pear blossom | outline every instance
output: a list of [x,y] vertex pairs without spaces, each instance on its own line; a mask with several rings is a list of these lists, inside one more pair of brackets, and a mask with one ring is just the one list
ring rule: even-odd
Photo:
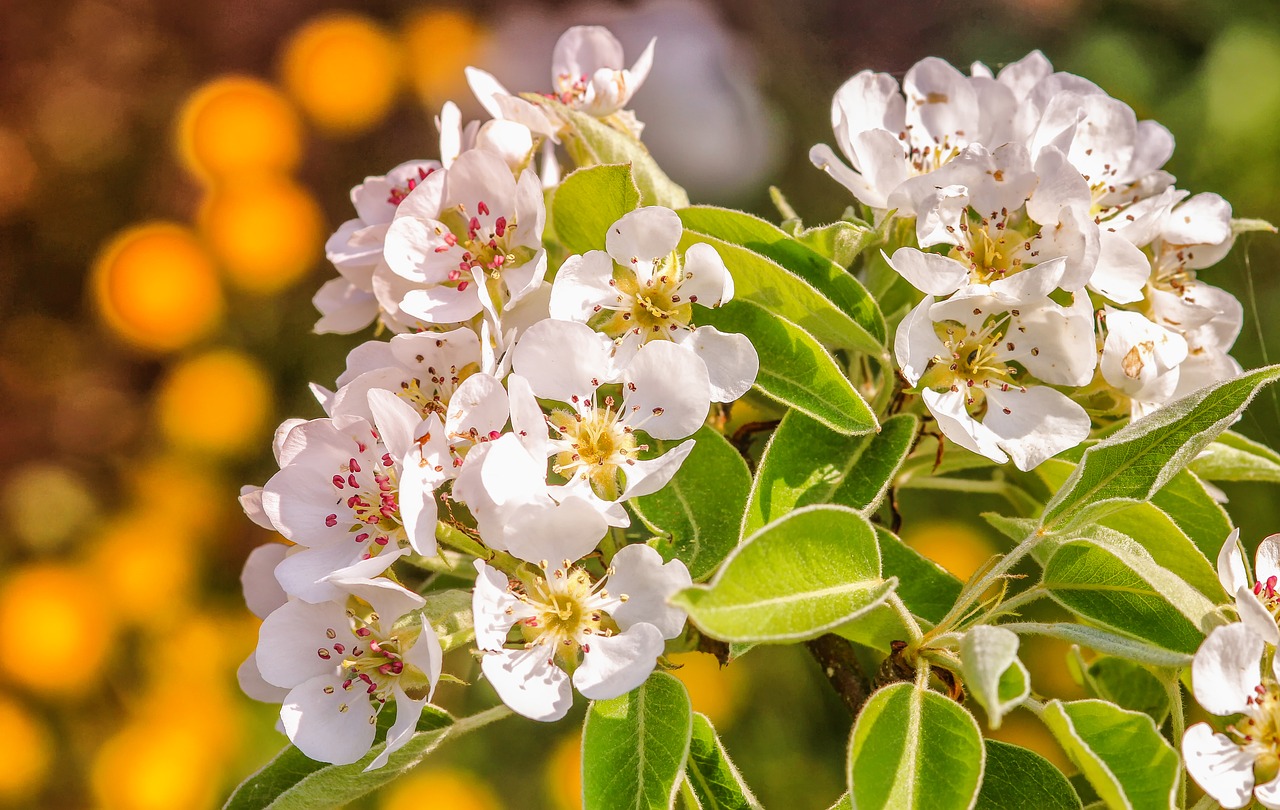
[[1261,542],[1256,552],[1253,579],[1251,580],[1245,566],[1239,542],[1239,529],[1234,529],[1226,539],[1217,559],[1217,570],[1220,582],[1227,593],[1235,597],[1237,614],[1254,635],[1273,646],[1280,646],[1280,629],[1277,625],[1277,617],[1280,613],[1280,552],[1280,534],[1270,535]]
[[419,611],[425,599],[383,577],[374,578],[387,563],[373,558],[359,571],[327,577],[343,600],[314,603],[291,599],[268,616],[261,627],[255,660],[265,682],[289,690],[280,714],[288,738],[310,759],[347,765],[365,756],[375,739],[377,715],[391,698],[397,702],[397,717],[387,734],[386,746],[365,770],[380,768],[410,737],[423,708],[433,692],[441,671],[442,651],[434,631]]
[[262,489],[262,510],[278,532],[306,549],[288,556],[276,567],[276,575],[288,593],[314,602],[335,598],[336,590],[323,579],[326,575],[389,550],[410,548],[422,554],[435,552],[435,483],[445,480],[443,472],[414,465],[409,472],[426,477],[414,486],[401,488],[405,459],[418,444],[420,419],[416,410],[387,390],[375,389],[368,393],[368,403],[376,418],[372,425],[363,418],[350,416],[313,420],[293,426],[283,441],[281,468]]
[[[553,51],[552,70],[556,94],[562,103],[596,117],[606,118],[622,110],[646,79],[652,66],[655,40],[651,40],[631,67],[625,69],[623,47],[608,29],[598,26],[573,26],[559,38]],[[639,127],[632,130],[635,135],[639,135]]]
[[[472,602],[477,646],[484,651],[482,670],[503,701],[517,713],[535,720],[552,721],[563,717],[572,703],[571,685],[588,698],[600,700],[619,696],[641,685],[652,671],[667,639],[678,637],[684,627],[685,612],[666,603],[670,596],[693,583],[685,565],[677,559],[664,564],[659,553],[644,545],[629,545],[617,551],[603,577],[596,579],[584,568],[565,560],[553,566],[542,560],[538,572],[516,582],[479,560],[474,563],[478,573]],[[513,630],[519,630],[518,641],[508,641]]]
[[1270,809],[1280,808],[1280,775],[1275,768],[1280,760],[1280,660],[1273,658],[1264,678],[1262,674],[1263,641],[1246,624],[1236,623],[1215,628],[1198,650],[1192,662],[1192,683],[1195,700],[1209,712],[1218,716],[1242,715],[1221,733],[1204,721],[1187,728],[1181,747],[1186,770],[1199,786],[1224,808],[1245,808],[1253,800]]
[[1105,314],[1107,333],[1100,360],[1100,371],[1106,382],[1130,399],[1132,416],[1137,418],[1171,401],[1178,386],[1180,366],[1187,357],[1187,343],[1181,335],[1149,320],[1141,314],[1106,307]]
[[899,324],[894,350],[905,377],[918,391],[944,434],[960,445],[1002,464],[1011,457],[1018,468],[1026,471],[1087,437],[1091,422],[1083,408],[1050,385],[1081,386],[1092,378],[1096,362],[1090,305],[1087,296],[1078,293],[1069,307],[1058,305],[1047,297],[1057,282],[1062,266],[1046,263],[987,285],[970,285],[943,302],[928,296]]
[[516,179],[501,156],[482,150],[470,150],[459,155],[450,168],[434,174],[415,189],[388,228],[384,256],[392,273],[411,283],[396,306],[404,313],[432,324],[462,323],[487,309],[495,315],[517,303],[541,284],[547,268],[547,257],[541,241],[546,215],[541,184],[533,173],[526,169]]
[[558,272],[551,290],[550,316],[585,323],[616,341],[619,358],[630,357],[641,345],[654,340],[669,340],[691,351],[705,363],[711,384],[713,401],[728,402],[738,399],[752,386],[759,366],[758,356],[746,335],[724,333],[708,325],[695,326],[693,303],[712,308],[733,298],[733,279],[714,247],[703,243],[692,244],[682,257],[676,252],[684,228],[676,212],[663,207],[646,207],[627,213],[610,227],[606,235],[606,250],[568,257]]
[[[710,408],[711,388],[704,363],[696,355],[669,342],[655,341],[642,345],[621,369],[614,364],[611,341],[580,322],[549,320],[531,326],[514,349],[513,364],[515,371],[527,379],[535,396],[564,404],[546,417],[554,435],[546,447],[554,458],[553,471],[567,479],[566,489],[601,505],[612,525],[627,526],[630,521],[617,502],[656,491],[668,482],[692,448],[692,441],[684,442],[656,459],[641,459],[640,454],[647,448],[635,434],[641,429],[653,438],[672,440],[687,437],[702,425]],[[617,395],[601,389],[617,384]]]
[[[252,614],[261,619],[265,618],[288,601],[288,597],[275,577],[274,570],[291,548],[280,543],[266,543],[254,549],[246,559],[240,579],[246,604]],[[255,653],[251,652],[237,670],[237,681],[243,692],[252,699],[272,703],[281,703],[287,695],[287,690],[269,683],[264,680],[257,666]]]

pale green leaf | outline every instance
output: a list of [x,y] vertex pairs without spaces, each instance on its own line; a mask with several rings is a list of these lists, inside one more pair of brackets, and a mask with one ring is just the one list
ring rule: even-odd
[[972,716],[955,702],[935,692],[919,689],[909,683],[896,683],[873,694],[857,718],[851,737],[848,770],[853,807],[943,810],[966,810],[973,805],[982,779],[986,755],[978,725]]
[[1071,784],[1059,769],[1039,754],[1015,745],[988,739],[984,741],[987,754],[986,766],[975,810],[1011,810],[1015,808],[1034,808],[1038,810],[1080,810],[1081,802]]
[[704,714],[694,713],[691,743],[685,770],[686,778],[698,801],[702,810],[763,810],[747,786],[725,750],[708,718]]
[[689,754],[692,725],[692,713],[686,688],[679,680],[663,672],[654,672],[642,686],[612,700],[594,701],[589,706],[583,731],[582,776],[584,810],[667,810],[671,807]]
[[1262,387],[1280,378],[1280,366],[1270,366],[1197,391],[1123,428],[1087,450],[1073,474],[1047,505],[1041,519],[1043,531],[1056,531],[1115,510],[1126,504],[1146,501],[1238,418],[1242,411]]
[[1065,622],[1042,623],[1026,622],[1000,625],[1022,634],[1045,635],[1140,663],[1158,667],[1179,668],[1191,665],[1192,654],[1177,652],[1136,639],[1117,634],[1103,629]]
[[474,621],[472,607],[472,594],[470,589],[451,589],[442,591],[434,591],[427,597],[423,612],[426,619],[431,624],[444,651],[448,651],[469,643],[474,637]]
[[1280,455],[1270,448],[1232,431],[1224,431],[1216,441],[1211,443],[1189,465],[1190,469],[1202,478],[1215,481],[1239,481],[1280,482]]
[[1020,641],[1016,634],[1000,627],[978,625],[967,631],[961,639],[960,652],[964,684],[987,712],[989,727],[999,729],[1004,715],[1018,706],[1029,695],[1030,687],[1028,673],[1016,655]]
[[1088,663],[1083,672],[1086,684],[1095,696],[1129,710],[1142,712],[1152,717],[1158,727],[1170,713],[1169,694],[1161,680],[1147,668],[1119,657],[1103,655]]
[[878,433],[852,437],[840,434],[794,409],[786,414],[767,444],[756,474],[742,527],[743,536],[796,508],[817,503],[834,503],[869,513],[877,507],[910,448],[919,424],[914,415],[902,414],[886,419]]
[[876,229],[863,225],[840,220],[830,224],[807,229],[796,235],[797,241],[828,258],[841,267],[849,267],[863,251],[882,242],[884,236]]
[[895,577],[898,582],[896,592],[911,613],[934,624],[942,620],[955,603],[962,590],[962,583],[942,566],[908,546],[898,537],[882,526],[876,525],[876,533],[880,548],[882,577]]
[[[684,561],[696,581],[708,576],[739,541],[738,528],[751,484],[750,471],[739,453],[721,434],[704,425],[694,436],[696,442],[692,451],[672,480],[659,491],[633,500],[631,504],[645,524],[668,539],[669,545],[658,547],[668,559],[673,556]],[[658,441],[657,445],[660,451],[676,443]]]
[[629,165],[613,165],[606,164],[580,168],[565,176],[555,191],[551,204],[556,236],[571,254],[584,254],[590,250],[605,250],[605,238],[609,228],[624,215],[638,207],[640,199]]
[[715,309],[701,309],[698,321],[714,326],[722,331],[747,334],[758,354],[761,362],[754,386],[770,398],[800,411],[836,431],[847,434],[865,434],[877,429],[874,413],[846,377],[837,362],[815,338],[800,327],[747,301],[735,300]]
[[728,558],[708,585],[685,589],[670,601],[686,609],[695,625],[713,637],[731,642],[798,641],[816,637],[870,610],[889,596],[895,583],[880,577],[880,558],[874,530],[865,517],[846,507],[824,505],[801,508],[766,526],[743,541]]
[[1065,703],[1054,699],[1046,705],[1042,717],[1060,744],[1109,807],[1137,810],[1169,810],[1175,806],[1176,789],[1180,767],[1178,754],[1161,735],[1152,719],[1143,713],[1125,710],[1100,700],[1084,700]]

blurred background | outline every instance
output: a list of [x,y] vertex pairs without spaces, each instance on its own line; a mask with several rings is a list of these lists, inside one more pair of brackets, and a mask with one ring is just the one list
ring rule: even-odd
[[[833,220],[849,201],[844,190],[808,165],[808,146],[829,139],[830,94],[863,67],[901,74],[919,57],[939,54],[963,69],[974,59],[996,66],[1040,47],[1060,69],[1082,74],[1174,131],[1179,147],[1169,167],[1185,189],[1220,192],[1241,216],[1280,220],[1280,5],[1267,0],[987,0],[977,3],[728,0],[577,6],[489,0],[465,5],[406,0],[357,3],[237,0],[198,4],[151,0],[2,0],[0,15],[0,510],[0,665],[7,674],[0,696],[0,807],[204,808],[218,806],[235,784],[281,748],[273,708],[240,696],[233,670],[255,644],[257,623],[243,607],[237,578],[246,553],[271,537],[239,514],[238,486],[269,478],[271,430],[286,416],[319,417],[305,383],[330,384],[360,336],[312,335],[311,295],[334,272],[323,262],[323,240],[351,213],[348,188],[407,159],[437,156],[433,117],[448,98],[478,115],[461,76],[464,65],[484,66],[514,89],[548,88],[551,47],[564,27],[589,21],[611,26],[633,59],[652,35],[658,37],[656,68],[635,102],[650,150],[696,201],[738,206],[774,219],[765,189],[776,183],[809,221]],[[761,648],[723,671],[705,654],[680,658],[696,709],[708,713],[766,807],[825,808],[840,794],[849,719],[803,650]],[[577,793],[577,724],[573,718],[551,727],[513,719],[444,747],[416,772],[358,806],[483,810],[574,807]],[[1249,368],[1280,352],[1273,314],[1280,303],[1280,238],[1244,240],[1225,262],[1202,275],[1245,300],[1247,325],[1234,353]],[[1003,544],[967,513],[948,514],[924,497],[912,503],[904,537],[963,577]],[[1280,502],[1260,485],[1229,487],[1230,509],[1251,545],[1280,527]],[[1027,643],[1037,689],[1073,697],[1061,646]],[[1237,429],[1274,445],[1280,441],[1280,405],[1268,390]],[[1013,716],[1000,734],[1061,758],[1030,718]],[[489,696],[446,686],[439,699],[451,709]],[[449,671],[469,677],[463,658]]]

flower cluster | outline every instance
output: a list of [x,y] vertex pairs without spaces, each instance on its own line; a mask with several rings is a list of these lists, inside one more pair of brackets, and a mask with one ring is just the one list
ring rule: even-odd
[[[539,721],[563,717],[576,689],[593,700],[614,697],[643,684],[669,640],[682,634],[686,616],[666,599],[692,583],[686,566],[643,544],[627,544],[628,500],[663,489],[679,469],[715,402],[733,401],[751,388],[759,361],[748,338],[698,324],[699,310],[732,299],[734,282],[716,250],[700,243],[681,253],[682,222],[672,210],[649,206],[628,212],[599,236],[607,250],[574,255],[552,268],[544,242],[547,214],[544,193],[558,175],[553,149],[560,123],[527,100],[505,93],[488,74],[472,70],[469,78],[495,119],[463,127],[452,104],[441,114],[441,160],[407,162],[352,189],[356,213],[328,242],[328,255],[341,274],[317,294],[318,331],[354,332],[377,320],[394,335],[352,349],[334,390],[312,387],[327,416],[282,424],[273,447],[280,469],[263,487],[245,487],[241,501],[250,517],[292,542],[259,548],[245,568],[246,599],[264,620],[257,649],[240,671],[247,693],[282,703],[283,730],[308,757],[340,764],[360,760],[375,741],[377,716],[390,699],[399,706],[374,769],[407,739],[441,675],[443,647],[431,617],[436,584],[421,574],[438,554],[474,553],[473,632],[483,674],[511,709]],[[560,104],[637,133],[640,125],[623,108],[648,71],[651,49],[630,70],[622,69],[620,46],[604,28],[575,28],[557,46],[555,80]]]
[[1235,241],[1230,206],[1215,194],[1188,195],[1162,167],[1174,151],[1171,133],[1081,77],[1054,71],[1039,51],[994,73],[979,63],[966,75],[936,57],[918,62],[899,83],[889,75],[863,71],[844,84],[833,99],[832,118],[837,144],[848,166],[825,144],[811,149],[811,160],[849,190],[879,223],[891,216],[914,222],[913,233],[882,259],[924,296],[899,325],[894,348],[903,373],[950,440],[999,463],[1011,460],[1024,471],[1085,439],[1096,417],[1140,416],[1198,388],[1237,375],[1241,368],[1227,353],[1242,327],[1242,308],[1234,296],[1197,279],[1197,271],[1219,262]]

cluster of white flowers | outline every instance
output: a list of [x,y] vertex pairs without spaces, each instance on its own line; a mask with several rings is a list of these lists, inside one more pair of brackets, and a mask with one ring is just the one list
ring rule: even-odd
[[837,143],[849,166],[824,144],[811,149],[811,160],[848,189],[879,223],[889,216],[914,219],[914,243],[900,246],[883,259],[925,297],[902,321],[894,351],[908,383],[918,391],[946,437],[975,452],[1026,470],[1086,438],[1094,415],[1142,415],[1202,386],[1237,375],[1241,368],[1227,353],[1242,327],[1242,307],[1232,295],[1197,279],[1196,272],[1221,260],[1234,242],[1230,205],[1215,194],[1188,195],[1162,167],[1174,151],[1170,132],[1078,76],[1054,71],[1042,54],[1035,52],[996,73],[977,63],[967,76],[936,57],[918,62],[899,83],[889,75],[863,71],[844,84],[833,99],[832,120]]
[[1238,540],[1238,531],[1231,532],[1218,558],[1218,576],[1225,590],[1236,597],[1236,608],[1240,621],[1215,628],[1196,653],[1192,666],[1192,687],[1197,702],[1211,714],[1235,718],[1224,727],[1225,734],[1204,721],[1188,728],[1181,743],[1187,772],[1223,808],[1245,808],[1255,799],[1266,808],[1280,808],[1280,661],[1276,654],[1280,641],[1277,619],[1280,609],[1280,534],[1268,536],[1258,547],[1252,579],[1247,573]]
[[[544,188],[558,177],[552,150],[559,125],[533,104],[503,91],[487,74],[471,70],[472,83],[495,119],[462,127],[453,104],[440,116],[442,160],[407,162],[352,189],[357,214],[330,238],[327,253],[341,275],[320,290],[318,331],[353,332],[377,320],[395,335],[355,347],[334,391],[312,387],[327,417],[283,423],[274,442],[280,470],[262,487],[245,487],[241,501],[250,517],[293,543],[263,546],[250,557],[244,576],[246,599],[263,621],[258,647],[239,673],[249,695],[282,702],[282,728],[304,753],[317,760],[350,764],[365,755],[374,741],[377,715],[390,699],[399,707],[374,769],[407,740],[441,675],[443,649],[429,618],[432,592],[407,589],[393,565],[404,557],[434,557],[441,520],[488,556],[475,561],[474,636],[484,675],[511,709],[540,721],[562,717],[572,702],[570,683],[590,699],[610,699],[642,684],[669,640],[681,634],[686,615],[665,601],[692,581],[685,565],[641,544],[612,546],[630,520],[622,502],[661,490],[687,457],[714,401],[729,402],[750,389],[759,363],[749,339],[696,324],[698,306],[713,307],[733,297],[733,282],[717,251],[701,243],[680,254],[681,220],[668,208],[640,207],[609,226],[602,250],[568,258],[549,281]],[[567,31],[555,52],[559,102],[638,133],[639,125],[622,109],[649,69],[650,49],[627,71],[619,45],[605,29],[586,27]],[[663,453],[648,442],[687,439]],[[542,176],[529,167],[541,152]]]

